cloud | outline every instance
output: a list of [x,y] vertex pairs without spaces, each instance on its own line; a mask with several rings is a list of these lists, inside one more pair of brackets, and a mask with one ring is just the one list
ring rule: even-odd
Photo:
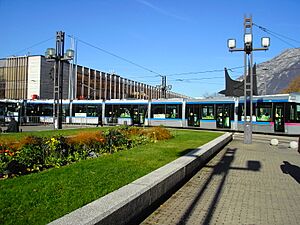
[[168,11],[158,7],[145,0],[136,0],[138,3],[143,4],[143,5],[148,7],[149,8],[150,8],[155,11],[163,15],[174,18],[179,20],[186,21],[190,21],[189,19],[181,16],[176,15]]

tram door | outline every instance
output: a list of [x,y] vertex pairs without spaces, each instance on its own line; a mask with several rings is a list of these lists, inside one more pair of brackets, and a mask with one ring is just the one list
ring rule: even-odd
[[216,120],[216,124],[217,128],[229,128],[231,127],[230,118],[230,106],[228,105],[217,105],[216,108],[216,116],[217,114]]
[[199,116],[198,112],[199,114],[199,105],[187,105],[187,109],[186,107],[187,113],[187,118],[188,126],[199,127],[200,125]]
[[188,126],[192,126],[197,127],[199,126],[199,122],[198,118],[199,119],[197,114],[193,113],[190,113],[188,117]]
[[284,105],[279,103],[275,103],[274,106],[274,131],[277,132],[284,132],[285,128],[284,130]]

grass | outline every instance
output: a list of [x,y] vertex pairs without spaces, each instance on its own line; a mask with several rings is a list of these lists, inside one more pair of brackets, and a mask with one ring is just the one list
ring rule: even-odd
[[64,167],[57,169],[52,169],[38,173],[0,181],[0,224],[46,224],[86,204],[107,194],[168,163],[181,156],[190,150],[202,145],[207,142],[221,135],[221,133],[179,130],[173,130],[175,138],[165,141],[139,146],[130,150],[121,151],[114,154],[83,161]]
[[70,136],[76,134],[81,131],[88,131],[103,130],[108,128],[106,127],[99,127],[95,128],[84,128],[72,129],[56,130],[36,131],[31,131],[16,133],[0,133],[0,143],[7,141],[14,140],[14,141],[19,140],[24,137],[30,135],[44,137],[50,137],[55,135],[59,135]]

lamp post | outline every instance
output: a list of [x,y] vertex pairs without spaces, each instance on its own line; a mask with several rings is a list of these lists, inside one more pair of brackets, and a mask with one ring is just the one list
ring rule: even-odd
[[[270,43],[270,37],[262,37],[261,42],[262,48],[253,48],[253,37],[252,28],[253,24],[252,20],[252,16],[248,17],[244,16],[244,48],[236,48],[236,39],[229,39],[227,43],[230,52],[240,51],[244,51],[244,144],[252,144],[252,123],[253,107],[252,103],[253,95],[253,51],[268,50]],[[247,79],[247,64],[249,68],[249,79]],[[247,103],[249,103],[250,108],[248,111]]]
[[160,75],[162,79],[162,81],[161,85],[156,85],[156,89],[157,88],[161,90],[162,97],[161,95],[162,98],[167,98],[167,91],[172,89],[172,85],[167,85],[166,76],[162,76]]
[[74,56],[74,50],[68,49],[65,54],[64,51],[64,47],[65,33],[61,31],[57,31],[59,32],[56,32],[56,49],[52,48],[48,48],[45,53],[46,61],[53,61],[55,62],[54,67],[54,94],[53,115],[53,119],[54,129],[62,129],[62,110],[63,88],[63,65],[64,61],[72,60]]

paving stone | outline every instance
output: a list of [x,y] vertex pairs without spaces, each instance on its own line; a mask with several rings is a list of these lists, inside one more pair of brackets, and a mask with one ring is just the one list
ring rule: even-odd
[[146,225],[161,224],[165,225],[172,224],[186,224],[190,225],[195,224],[243,224],[248,225],[252,224],[293,225],[300,225],[300,154],[294,149],[289,148],[289,142],[295,139],[287,137],[276,137],[279,141],[279,146],[270,146],[270,140],[275,136],[253,135],[253,143],[250,145],[243,144],[243,138],[241,134],[237,134],[232,142],[223,149],[203,168],[193,177],[179,190],[153,213],[140,224]]

